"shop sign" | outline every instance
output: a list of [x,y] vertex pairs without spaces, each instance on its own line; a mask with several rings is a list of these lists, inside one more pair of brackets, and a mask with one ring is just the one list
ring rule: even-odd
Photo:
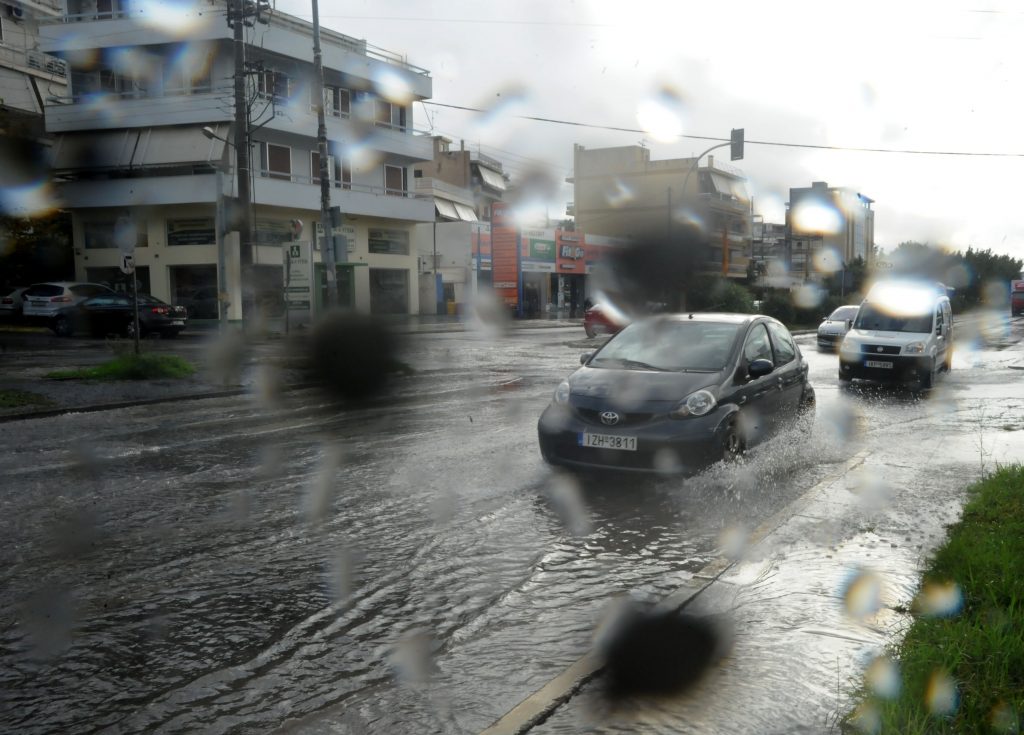
[[580,259],[584,257],[584,248],[580,246],[575,246],[563,244],[561,247],[560,254],[561,258]]

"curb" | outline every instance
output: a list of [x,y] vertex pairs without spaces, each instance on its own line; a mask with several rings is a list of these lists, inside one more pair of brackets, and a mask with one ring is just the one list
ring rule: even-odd
[[[88,405],[73,407],[64,407],[28,412],[0,415],[0,424],[16,421],[47,418],[76,413],[89,413],[165,403],[235,396],[250,392],[250,388],[237,388],[228,390],[194,394],[180,394],[156,398]],[[302,386],[293,386],[285,389],[290,390]]]
[[[562,705],[566,703],[588,683],[603,671],[603,664],[597,654],[591,650],[480,733],[480,735],[522,735],[546,720]],[[830,487],[852,470],[863,463],[869,454],[863,450],[845,461],[841,467],[833,471],[796,499],[764,521],[753,531],[749,539],[749,546],[762,542],[809,504],[816,494]],[[681,610],[721,578],[737,561],[719,557],[711,561],[675,592],[665,597],[654,609],[667,612]]]

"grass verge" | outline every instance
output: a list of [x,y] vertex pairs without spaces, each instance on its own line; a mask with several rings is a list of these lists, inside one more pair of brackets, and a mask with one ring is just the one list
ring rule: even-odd
[[145,353],[138,355],[127,353],[118,356],[104,363],[90,367],[56,371],[46,374],[47,378],[56,380],[79,379],[104,380],[135,380],[186,377],[194,373],[195,369],[190,363],[180,357],[172,355]]
[[44,396],[31,392],[13,389],[0,389],[0,409],[17,408],[29,406],[48,406],[52,404],[50,400]]
[[891,651],[902,675],[897,694],[894,687],[876,686],[878,680],[870,680],[857,692],[858,706],[843,719],[843,732],[915,733],[1019,733],[1024,731],[1024,555],[1024,465],[1005,467],[969,488],[969,499],[961,521],[951,527],[946,543],[936,551],[923,578],[922,591],[913,604],[915,619],[903,641]]

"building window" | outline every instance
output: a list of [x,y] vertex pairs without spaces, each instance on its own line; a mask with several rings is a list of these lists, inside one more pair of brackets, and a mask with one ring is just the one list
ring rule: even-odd
[[323,91],[324,93],[324,109],[326,114],[338,117],[349,117],[351,110],[351,96],[349,90],[333,86],[325,86]]
[[292,241],[293,237],[293,232],[289,222],[282,220],[267,220],[257,219],[255,223],[254,242],[259,245],[264,245],[277,246],[283,243]]
[[257,75],[257,87],[259,95],[265,98],[271,98],[278,102],[286,101],[290,98],[291,88],[290,78],[285,73],[274,70],[265,70]]
[[409,241],[409,234],[408,230],[390,229],[370,229],[368,235],[368,249],[370,253],[400,255],[409,255],[410,250]]
[[384,178],[385,194],[393,196],[405,196],[407,188],[407,172],[405,168],[396,166],[384,165]]
[[[95,221],[83,223],[83,233],[84,245],[86,249],[116,248],[115,233],[115,221]],[[148,247],[148,234],[145,222],[136,222],[136,247]]]
[[405,108],[383,100],[375,100],[375,123],[381,126],[390,127],[404,130],[406,123],[406,112]]
[[290,147],[269,143],[261,143],[261,163],[264,171],[264,175],[273,178],[291,181],[291,151]]
[[[351,169],[348,162],[341,162],[334,156],[328,155],[328,168],[330,178],[335,188],[351,189]],[[311,151],[310,157],[311,163],[311,178],[314,183],[318,184],[320,180],[320,157],[318,151]]]

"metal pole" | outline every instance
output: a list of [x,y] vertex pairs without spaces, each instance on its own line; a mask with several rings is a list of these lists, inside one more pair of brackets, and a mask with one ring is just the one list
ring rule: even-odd
[[684,180],[683,191],[683,196],[687,197],[687,186],[690,176],[697,167],[701,158],[712,151],[723,147],[730,146],[732,143],[722,143],[708,148],[697,156],[694,160],[687,172],[687,174]]
[[321,255],[325,270],[327,291],[326,298],[326,305],[328,309],[336,306],[338,301],[337,274],[332,234],[330,210],[330,187],[327,136],[324,105],[324,82],[320,36],[318,0],[312,0],[313,43],[314,63],[314,102],[317,112],[318,127],[317,132],[320,186],[320,220],[324,238],[321,250]]
[[140,353],[139,333],[140,329],[138,309],[137,286],[137,281],[134,267],[129,275],[131,281],[132,291],[133,318],[134,324],[134,352],[137,357]]
[[238,198],[241,211],[241,221],[239,231],[239,254],[241,278],[243,322],[250,317],[254,302],[253,259],[253,233],[252,194],[250,184],[250,147],[245,72],[244,14],[243,0],[230,0],[228,12],[233,31],[234,65],[234,102],[235,108],[234,141]]
[[218,315],[220,330],[223,334],[226,330],[228,305],[225,301],[227,290],[225,245],[225,218],[223,194],[223,186],[224,174],[219,164],[215,174],[216,197],[216,221],[215,225],[218,266]]
[[672,235],[672,188],[668,186],[667,193],[667,242],[671,243]]

